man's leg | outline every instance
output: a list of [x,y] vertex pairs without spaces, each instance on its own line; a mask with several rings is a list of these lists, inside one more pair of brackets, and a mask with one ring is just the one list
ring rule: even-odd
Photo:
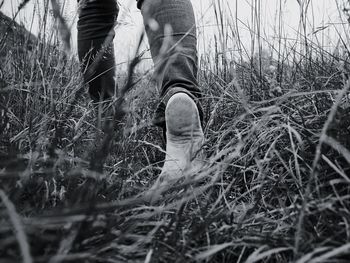
[[153,59],[156,71],[156,77],[161,88],[161,102],[157,111],[156,124],[166,129],[167,144],[166,149],[167,154],[162,174],[172,177],[178,177],[182,175],[185,170],[193,167],[195,157],[202,145],[204,137],[201,125],[202,110],[198,101],[200,97],[200,90],[197,83],[197,50],[196,27],[193,9],[190,0],[143,0],[141,9]]
[[[118,10],[117,0],[78,0],[79,4],[78,37],[78,53],[82,68],[84,77],[84,81],[88,86],[89,93],[94,102],[94,106],[97,114],[97,125],[105,131],[107,136],[111,136],[113,132],[114,122],[113,123],[114,110],[112,104],[108,103],[115,92],[116,87],[115,78],[115,62],[113,44],[114,32],[114,28],[119,9]],[[110,139],[107,144],[101,142],[91,153],[90,168],[98,172],[102,172],[104,162],[110,146]],[[98,142],[101,138],[97,136]]]
[[114,37],[114,27],[117,17],[119,9],[116,0],[78,0],[79,4],[78,39],[78,52],[79,58],[83,67],[84,80],[88,85],[90,94],[95,103],[109,99],[115,92],[115,62],[113,44],[112,42]]

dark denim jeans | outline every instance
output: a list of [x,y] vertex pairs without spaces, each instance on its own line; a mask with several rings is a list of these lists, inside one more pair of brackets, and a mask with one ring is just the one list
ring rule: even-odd
[[[141,10],[155,68],[155,76],[161,89],[161,100],[155,116],[155,124],[165,128],[164,111],[167,102],[172,95],[179,92],[185,92],[195,100],[199,108],[201,119],[203,115],[201,107],[198,100],[201,96],[197,81],[197,44],[195,18],[192,5],[190,0],[138,0],[138,6]],[[78,48],[79,58],[83,67],[84,79],[89,87],[89,92],[94,102],[109,99],[115,92],[115,61],[112,41],[115,35],[113,30],[119,9],[116,0],[80,0],[80,6],[78,26]]]

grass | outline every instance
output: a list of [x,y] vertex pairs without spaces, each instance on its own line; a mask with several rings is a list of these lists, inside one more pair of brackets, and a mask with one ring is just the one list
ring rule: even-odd
[[[222,6],[217,1],[215,5],[220,34],[215,41],[215,53],[201,56],[199,78],[204,95],[206,164],[200,172],[171,183],[153,195],[151,203],[149,189],[158,177],[164,154],[159,130],[151,125],[152,113],[156,106],[157,91],[149,75],[124,73],[119,76],[118,87],[125,87],[127,105],[122,127],[118,128],[117,136],[109,137],[102,132],[82,82],[78,61],[66,55],[61,44],[52,46],[26,33],[21,27],[4,18],[0,43],[1,64],[0,181],[0,262],[255,262],[347,262],[350,255],[350,168],[350,114],[348,96],[350,83],[348,79],[349,57],[345,38],[339,34],[339,47],[330,53],[320,42],[310,40],[304,31],[302,46],[289,46],[281,34],[282,28],[276,30],[277,43],[266,42],[260,33],[251,41],[259,47],[257,52],[246,52],[239,38],[234,15],[225,17]],[[99,164],[104,169],[91,169],[96,161],[95,157],[103,142],[111,145],[109,154]],[[239,50],[238,57],[222,52],[232,46]],[[234,42],[230,42],[231,34],[235,34]],[[253,19],[259,25],[259,15]],[[260,1],[255,1],[255,9]]]

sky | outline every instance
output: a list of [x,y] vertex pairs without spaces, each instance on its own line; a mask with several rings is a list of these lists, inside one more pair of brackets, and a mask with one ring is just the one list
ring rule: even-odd
[[[230,29],[233,24],[237,26],[241,41],[246,47],[251,48],[251,39],[257,32],[257,28],[252,25],[252,15],[251,8],[254,3],[260,3],[260,10],[259,15],[261,20],[260,29],[262,37],[272,43],[275,39],[278,22],[278,9],[282,7],[282,23],[283,27],[282,34],[287,39],[296,39],[300,18],[300,10],[299,0],[196,0],[192,0],[197,20],[199,47],[199,53],[209,52],[213,49],[214,35],[218,35],[218,24],[215,18],[215,8],[221,3],[221,9],[225,19],[224,24],[225,28]],[[304,11],[307,21],[308,33],[310,38],[314,38],[322,32],[326,32],[326,39],[324,44],[330,46],[335,46],[337,38],[335,37],[335,33],[345,29],[341,23],[341,14],[338,7],[342,8],[344,0],[311,0],[308,9],[308,13]],[[140,35],[143,29],[141,12],[136,8],[135,0],[119,0],[121,9],[118,19],[119,24],[116,29],[115,49],[116,53],[117,63],[121,63],[127,60],[133,54]],[[38,32],[40,18],[37,6],[42,4],[47,1],[39,0],[31,0],[27,5],[25,9],[20,12],[17,21],[21,22],[35,34],[39,33]],[[72,0],[66,0],[64,8],[64,15],[72,31],[72,40],[73,52],[75,52],[76,46],[76,24],[77,12],[76,1]],[[18,4],[22,0],[5,0],[4,5],[0,10],[11,17],[18,8]],[[235,50],[234,39],[224,48]],[[314,33],[323,28],[326,28],[316,33]],[[302,2],[307,2],[304,0],[300,0]]]

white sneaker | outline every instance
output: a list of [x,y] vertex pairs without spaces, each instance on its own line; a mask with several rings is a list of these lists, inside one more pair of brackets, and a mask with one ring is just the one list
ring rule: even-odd
[[175,93],[169,100],[166,106],[165,115],[166,125],[167,129],[166,134],[167,139],[166,148],[166,156],[164,165],[159,179],[161,180],[178,179],[182,177],[186,171],[192,170],[196,166],[198,166],[201,162],[202,157],[200,153],[204,140],[204,136],[200,120],[198,109],[195,103],[191,97],[184,93]]

